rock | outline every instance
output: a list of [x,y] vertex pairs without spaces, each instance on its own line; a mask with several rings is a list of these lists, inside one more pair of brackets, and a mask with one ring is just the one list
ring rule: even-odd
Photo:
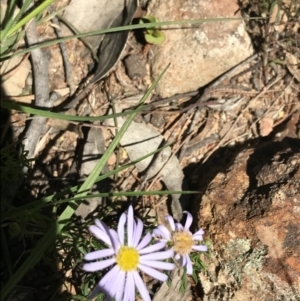
[[[119,0],[113,1],[106,0],[102,1],[95,0],[91,0],[87,2],[83,0],[72,0],[65,10],[64,14],[64,18],[74,26],[80,32],[87,32],[100,29],[107,28],[111,25],[112,21],[117,16],[122,12],[123,6],[123,2]],[[103,37],[104,36],[93,36],[85,38],[92,46],[94,51],[97,49]],[[66,34],[70,34],[69,29],[62,25],[63,31]]]
[[4,62],[3,65],[3,70],[6,70],[6,74],[8,74],[7,80],[5,80],[2,84],[3,93],[5,93],[5,96],[16,96],[20,95],[25,87],[26,81],[27,78],[31,70],[31,66],[29,61],[30,60],[26,59],[22,61],[23,57],[15,57],[10,60]]
[[145,78],[147,74],[146,63],[144,59],[142,54],[131,54],[124,58],[124,63],[126,70],[127,75],[128,75],[131,80],[142,79],[144,79]]
[[[300,142],[296,139],[286,139],[281,142],[274,142],[263,145],[257,149],[247,149],[240,152],[224,173],[219,173],[215,176],[202,196],[199,214],[199,227],[206,229],[205,238],[212,242],[211,258],[205,257],[204,262],[207,268],[206,272],[199,275],[204,293],[203,301],[223,300],[239,301],[258,300],[278,300],[300,301],[300,154]],[[199,198],[194,205],[199,204]]]
[[[194,91],[210,82],[221,74],[228,70],[250,56],[253,52],[250,39],[245,30],[244,22],[240,20],[233,21],[206,23],[191,26],[185,25],[185,29],[178,29],[179,25],[174,25],[172,29],[162,30],[166,36],[166,41],[158,46],[153,46],[153,56],[151,64],[152,74],[153,78],[156,78],[166,66],[168,63],[172,63],[167,72],[158,85],[157,90],[161,97],[169,97],[179,93]],[[187,1],[183,0],[169,1],[157,0],[150,3],[147,14],[154,16],[161,21],[225,17],[238,18],[242,16],[237,12],[239,8],[235,0],[230,0],[220,1],[216,0],[208,1],[199,1],[195,0]]]

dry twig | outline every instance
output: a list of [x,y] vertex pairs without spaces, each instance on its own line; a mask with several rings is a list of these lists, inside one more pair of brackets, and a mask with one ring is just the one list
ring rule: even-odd
[[[48,66],[49,62],[46,53],[40,49],[36,49],[31,52],[31,59],[33,70],[34,83],[35,99],[35,105],[41,107],[45,107],[49,108],[53,107],[56,96],[54,96],[49,99],[49,83]],[[42,132],[44,131],[46,121],[45,117],[35,116],[31,122],[25,134],[25,138],[23,142],[26,150],[28,151],[28,158],[32,158],[37,144]],[[39,40],[37,32],[36,23],[33,19],[26,31],[26,38],[28,46],[39,43]]]

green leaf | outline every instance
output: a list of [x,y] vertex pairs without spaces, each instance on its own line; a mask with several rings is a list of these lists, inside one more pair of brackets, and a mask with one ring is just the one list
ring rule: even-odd
[[[139,24],[144,24],[155,23],[160,22],[155,17],[151,16],[146,16],[144,17],[139,20]],[[151,34],[149,35],[153,35],[155,32],[157,27],[153,26],[154,27],[148,28],[146,29],[146,33]]]
[[39,6],[32,10],[29,14],[24,17],[15,25],[11,28],[10,29],[7,34],[9,36],[13,34],[19,29],[26,24],[35,17],[42,12],[54,2],[56,1],[54,0],[46,0],[39,5]]
[[158,45],[164,42],[165,40],[165,35],[161,32],[157,30],[155,30],[153,34],[150,34],[146,33],[145,35],[145,39],[147,43],[151,44]]
[[[91,117],[85,116],[81,116],[71,115],[60,113],[51,112],[44,109],[37,109],[23,103],[18,102],[1,100],[0,105],[0,107],[12,110],[20,111],[22,112],[49,118],[65,120],[72,121],[84,122],[89,121],[93,122],[94,121],[101,121],[116,117],[127,116],[131,114],[131,111],[120,113],[110,115],[100,116],[95,116]],[[145,106],[143,107],[139,107],[138,111],[142,111],[145,107],[146,108],[150,106]]]
[[22,30],[11,36],[3,41],[2,40],[1,47],[1,53],[4,53],[9,50],[10,51],[12,51],[15,46],[18,42],[19,40],[23,38],[25,33],[24,30]]

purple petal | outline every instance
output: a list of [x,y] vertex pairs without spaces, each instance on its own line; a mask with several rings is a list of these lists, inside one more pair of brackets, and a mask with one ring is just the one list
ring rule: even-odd
[[167,275],[152,268],[145,265],[139,264],[139,269],[146,274],[158,280],[163,282],[167,280],[168,278],[168,276]]
[[120,243],[119,238],[117,232],[113,229],[109,229],[109,233],[111,238],[112,246],[114,249],[116,255],[120,247]]
[[118,234],[119,240],[121,245],[124,245],[124,231],[126,220],[126,215],[127,214],[123,213],[120,218],[118,224]]
[[198,241],[203,241],[203,236],[201,235],[194,235],[196,234],[192,235],[193,240]]
[[192,249],[195,250],[205,252],[207,252],[208,249],[206,245],[196,245],[192,246]]
[[165,246],[165,242],[161,241],[158,242],[152,245],[150,245],[141,250],[139,250],[139,254],[146,254],[151,252],[155,252],[164,248]]
[[[132,272],[135,284],[141,296],[143,301],[151,301],[151,299],[148,291],[143,281],[140,276],[137,272]],[[134,301],[135,299],[131,300]]]
[[176,231],[183,231],[184,230],[183,226],[179,223],[176,223],[175,227],[176,225]]
[[90,261],[100,259],[104,257],[108,257],[114,255],[115,253],[113,249],[104,249],[102,250],[94,251],[86,254],[84,257],[85,260]]
[[177,260],[179,260],[181,256],[179,254],[175,254],[174,258]]
[[89,228],[90,232],[96,237],[100,240],[102,241],[109,246],[112,246],[111,240],[108,234],[98,227],[94,225],[91,225]]
[[126,272],[122,271],[120,271],[117,278],[115,280],[114,284],[111,286],[116,288],[114,292],[113,291],[115,298],[116,301],[121,301],[123,298],[124,290],[125,280]]
[[192,216],[189,212],[185,211],[183,213],[187,214],[187,216],[184,228],[187,232],[188,231],[193,221],[193,217]]
[[133,247],[135,247],[136,248],[141,238],[142,233],[143,229],[143,224],[141,220],[139,219],[137,219],[136,227],[134,233],[133,240],[132,244],[133,242]]
[[148,232],[143,238],[139,244],[138,243],[137,250],[139,251],[149,244],[152,238],[152,235]]
[[115,258],[110,258],[110,259],[99,261],[96,262],[83,264],[82,268],[84,271],[91,272],[102,270],[107,267],[117,262]]
[[142,260],[139,262],[143,265],[149,266],[153,268],[161,269],[162,270],[172,270],[176,267],[175,266],[173,263],[158,261],[154,261]]
[[121,271],[118,266],[115,266],[114,268],[105,275],[99,283],[100,288],[101,286],[101,291],[102,291],[107,295],[106,298],[110,300],[111,299],[115,296],[117,288],[115,284],[116,279],[118,279],[121,272]]
[[174,253],[173,249],[168,249],[168,250],[160,252],[156,252],[151,254],[148,254],[140,256],[140,260],[150,260],[148,261],[155,260],[162,260],[167,259],[173,257]]
[[167,214],[166,219],[169,223],[172,230],[173,231],[175,231],[175,225],[173,217],[169,215],[168,216]]
[[127,220],[127,246],[131,247],[132,246],[132,242],[134,233],[134,220],[133,209],[131,205],[130,205],[128,209]]
[[103,289],[107,286],[110,287],[112,283],[117,277],[118,275],[121,271],[118,265],[115,265],[110,271],[106,273],[104,277],[103,277],[99,283],[99,287],[100,285]]
[[133,273],[128,271],[126,279],[125,288],[124,294],[123,301],[130,301],[135,300],[135,282],[133,277]]
[[185,264],[186,268],[186,272],[188,275],[192,275],[193,271],[193,268],[192,263],[189,257],[189,255],[182,255],[185,257],[186,261],[186,266]]
[[194,233],[194,236],[198,236],[199,235],[203,236],[204,232],[203,229],[199,229],[198,231]]
[[171,234],[169,230],[163,225],[160,225],[155,229],[153,231],[154,236],[159,237],[159,236],[167,240],[170,240]]
[[102,290],[110,297],[109,299],[109,301],[111,297],[115,297],[118,287],[116,284],[116,279],[118,279],[120,275],[121,271],[121,269],[118,274],[117,274],[115,278],[111,278],[109,282],[108,280],[103,287]]
[[111,298],[114,297],[110,294],[109,290],[105,289],[104,286],[106,283],[111,281],[111,279],[115,279],[116,278],[118,274],[117,274],[119,270],[118,266],[116,266],[110,270],[101,280],[95,287],[88,297],[88,299],[94,299],[99,293],[101,291],[105,293]]
[[102,231],[107,233],[109,228],[108,228],[106,224],[98,219],[96,219],[95,222],[96,226],[99,227]]

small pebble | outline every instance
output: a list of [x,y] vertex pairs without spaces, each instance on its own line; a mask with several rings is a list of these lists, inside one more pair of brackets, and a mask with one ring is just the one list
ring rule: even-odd
[[131,80],[142,79],[147,76],[146,63],[142,54],[132,54],[125,57],[124,62],[125,67],[127,75],[128,75]]

